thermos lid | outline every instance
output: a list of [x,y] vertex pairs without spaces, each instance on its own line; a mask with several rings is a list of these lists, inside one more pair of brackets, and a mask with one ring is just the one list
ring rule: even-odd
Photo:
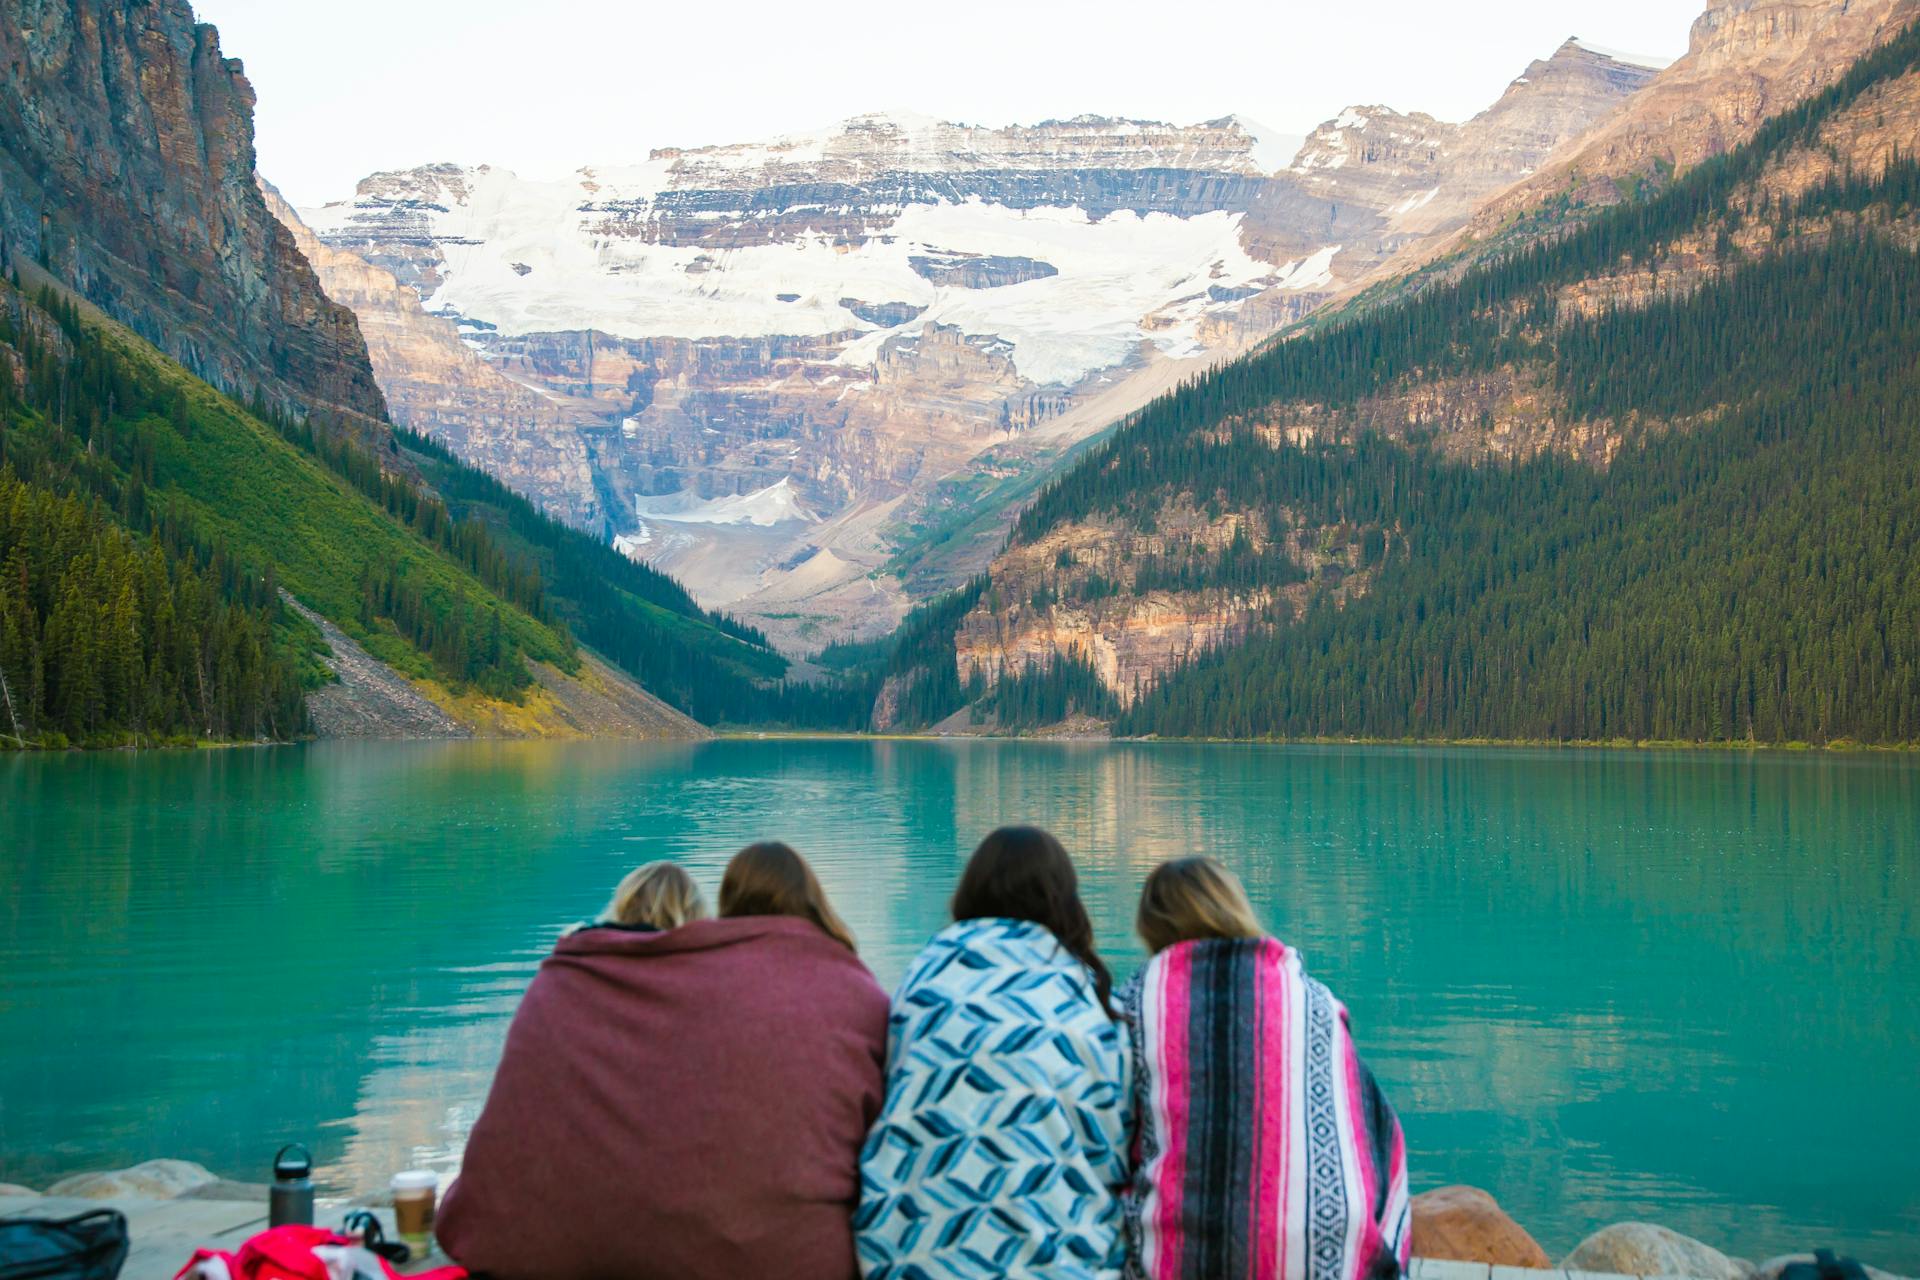
[[278,1181],[290,1181],[308,1178],[311,1174],[312,1164],[310,1152],[302,1143],[288,1143],[275,1156],[273,1166],[274,1177]]
[[437,1189],[439,1180],[438,1175],[432,1171],[422,1170],[410,1170],[396,1173],[391,1180],[391,1189],[395,1191],[414,1191]]

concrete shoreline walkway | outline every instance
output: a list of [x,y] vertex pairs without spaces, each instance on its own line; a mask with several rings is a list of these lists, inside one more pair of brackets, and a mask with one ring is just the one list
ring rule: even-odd
[[[120,1280],[171,1280],[199,1247],[235,1250],[249,1237],[267,1226],[266,1203],[209,1200],[121,1198],[99,1200],[42,1196],[0,1197],[0,1219],[16,1217],[63,1218],[101,1208],[117,1208],[128,1217],[131,1249]],[[1409,1280],[1628,1280],[1604,1273],[1530,1269],[1415,1258]],[[316,1224],[336,1227],[348,1212],[359,1206],[350,1201],[325,1201],[316,1206]],[[446,1265],[447,1259],[437,1253],[400,1269],[405,1274]],[[374,1207],[390,1239],[394,1235],[391,1209]]]

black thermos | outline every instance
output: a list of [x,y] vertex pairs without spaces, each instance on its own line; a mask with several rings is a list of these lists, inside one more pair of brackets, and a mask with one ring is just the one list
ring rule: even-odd
[[312,1225],[314,1220],[314,1188],[311,1178],[312,1167],[310,1151],[298,1142],[286,1144],[275,1156],[273,1166],[273,1181],[270,1188],[269,1226],[276,1227],[289,1224]]

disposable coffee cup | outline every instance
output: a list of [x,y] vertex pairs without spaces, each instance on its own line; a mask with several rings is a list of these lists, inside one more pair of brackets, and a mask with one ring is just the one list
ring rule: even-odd
[[417,1254],[429,1252],[434,1221],[438,1176],[431,1171],[411,1170],[396,1174],[391,1181],[391,1185],[397,1236]]

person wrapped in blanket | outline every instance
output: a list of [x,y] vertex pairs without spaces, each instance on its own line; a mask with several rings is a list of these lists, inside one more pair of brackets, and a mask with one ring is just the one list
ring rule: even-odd
[[1145,1280],[1392,1280],[1408,1271],[1411,1216],[1404,1142],[1399,1122],[1355,1049],[1344,1005],[1307,974],[1298,953],[1264,932],[1238,879],[1210,858],[1187,857],[1158,866],[1144,886],[1136,927],[1152,958],[1120,994],[1121,1015],[1132,1037],[1135,1130],[1132,1184],[1124,1199],[1129,1276]]
[[437,1221],[437,1238],[450,1257],[490,1280],[724,1280],[764,1276],[790,1280],[848,1280],[856,1270],[850,1217],[858,1192],[856,1153],[880,1106],[888,1003],[806,859],[785,844],[761,841],[735,854],[721,881],[718,919],[709,919],[690,878],[669,863],[647,867],[623,883],[603,919],[562,937],[533,978],[509,1028],[500,1067]]
[[889,1023],[886,1101],[861,1155],[861,1197],[854,1223],[859,1264],[866,1280],[1118,1280],[1124,1258],[1119,1194],[1127,1182],[1127,1037],[1110,1010],[1111,978],[1097,951],[1072,860],[1056,838],[1034,827],[1002,827],[986,837],[971,857],[952,900],[953,923],[938,933],[914,960],[893,999]]

